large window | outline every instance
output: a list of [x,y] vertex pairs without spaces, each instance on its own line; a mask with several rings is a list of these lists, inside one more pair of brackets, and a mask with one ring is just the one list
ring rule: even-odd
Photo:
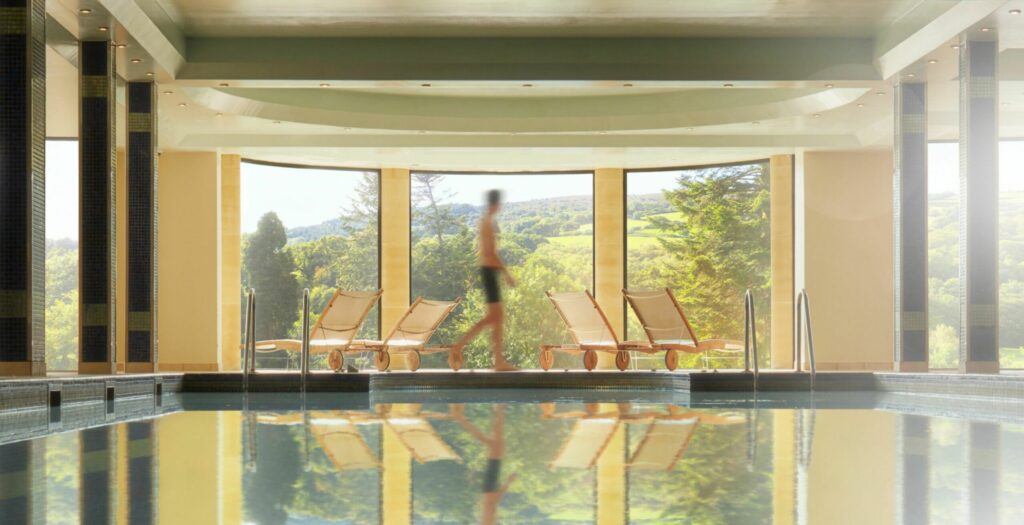
[[45,285],[45,340],[47,369],[51,371],[63,371],[76,370],[78,362],[78,272],[79,206],[78,140],[46,140]]
[[1024,178],[1021,173],[1024,162],[1024,140],[1005,140],[1000,143],[999,220],[999,279],[1000,283],[999,298],[999,318],[1000,368],[1024,368]]
[[[671,288],[675,294],[699,338],[743,339],[743,300],[746,289],[753,290],[758,313],[757,326],[762,366],[767,366],[770,354],[770,210],[768,165],[765,161],[752,163],[683,169],[628,172],[626,214],[627,265],[626,280],[628,288],[641,289]],[[634,313],[627,313],[627,338],[644,339],[644,333]],[[716,367],[742,367],[742,357],[735,359],[713,359],[707,365]],[[698,354],[681,357],[680,367],[705,367]],[[662,367],[660,358],[637,366],[644,368]]]
[[[258,339],[299,338],[301,323],[301,296],[303,287],[311,290],[311,326],[336,289],[367,291],[379,289],[379,173],[375,171],[299,168],[244,162],[241,171],[242,287],[255,287],[259,296],[256,334]],[[298,355],[281,352],[259,356],[261,367],[294,367],[298,362]],[[363,326],[360,337],[375,338],[379,336],[379,307],[374,307]],[[318,368],[327,367],[323,356],[314,356],[311,367]]]
[[[563,324],[546,297],[545,292],[589,289],[593,288],[593,181],[591,173],[555,174],[460,174],[414,173],[412,177],[412,296],[443,300],[464,297],[460,306],[434,336],[434,342],[451,344],[485,313],[486,305],[480,289],[477,253],[477,227],[483,211],[484,193],[492,188],[503,191],[506,201],[498,219],[501,255],[518,282],[517,288],[503,290],[506,307],[505,344],[506,354],[517,366],[538,367],[538,346],[542,343],[568,342]],[[465,350],[466,368],[492,366],[488,335],[484,333]],[[426,356],[422,366],[445,367],[444,356]],[[556,367],[577,367],[579,362],[560,355]]]

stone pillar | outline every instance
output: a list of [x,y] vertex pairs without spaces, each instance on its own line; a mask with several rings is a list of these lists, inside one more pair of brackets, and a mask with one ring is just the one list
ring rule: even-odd
[[1001,523],[1000,500],[1000,468],[1002,463],[1000,425],[996,423],[986,422],[968,422],[969,427],[967,440],[968,446],[968,509],[967,524],[986,524]]
[[45,375],[44,320],[45,238],[45,0],[0,0],[0,131],[0,299],[0,375]]
[[898,464],[899,473],[897,486],[901,488],[898,510],[900,517],[898,523],[905,525],[926,525],[929,521],[930,463],[930,419],[925,416],[907,414],[900,416],[898,436],[898,452],[901,458]]
[[128,82],[127,87],[127,142],[126,146],[127,198],[127,322],[125,328],[127,334],[126,372],[152,372],[156,370],[157,356],[157,200],[157,116],[155,83],[150,82]]
[[[409,169],[386,168],[381,170],[380,178],[380,243],[381,249],[380,274],[381,278],[380,285],[383,291],[381,302],[381,336],[385,337],[406,311],[411,301],[410,234],[411,179]],[[391,358],[391,369],[405,369],[404,355],[392,353]]]
[[894,359],[897,371],[928,372],[928,278],[927,265],[928,231],[927,84],[920,82],[901,82],[896,86],[894,116],[895,122],[893,195],[894,285]]
[[960,296],[961,328],[959,369],[963,373],[999,373],[998,321],[998,85],[997,74],[998,52],[997,40],[994,31],[969,33],[962,40],[960,50],[960,266]]
[[794,267],[794,155],[777,155],[771,157],[769,163],[770,189],[770,246],[771,284],[770,313],[771,317],[770,364],[771,368],[789,368],[793,366],[795,280]]
[[221,155],[221,301],[222,335],[221,352],[221,370],[241,370],[241,299],[240,200],[240,155]]
[[155,420],[126,423],[127,431],[127,513],[128,523],[142,525],[156,523],[156,470],[155,466],[156,450],[156,443]]
[[114,523],[116,514],[116,485],[115,481],[116,465],[116,427],[108,426],[85,429],[80,434],[80,454],[79,458],[80,478],[79,505],[82,523]]
[[108,41],[80,42],[80,120],[79,141],[80,169],[79,177],[80,197],[79,275],[85,277],[79,279],[79,373],[97,373],[108,374],[116,372],[116,249],[115,200],[116,196],[115,149],[115,83],[114,50]]
[[[625,339],[625,302],[621,291],[625,286],[625,203],[626,191],[624,170],[619,168],[605,168],[594,170],[594,233],[593,237],[594,261],[594,292],[596,301],[604,312],[613,330],[621,339]],[[599,368],[615,369],[614,354],[599,352]],[[639,334],[631,334],[635,337]]]

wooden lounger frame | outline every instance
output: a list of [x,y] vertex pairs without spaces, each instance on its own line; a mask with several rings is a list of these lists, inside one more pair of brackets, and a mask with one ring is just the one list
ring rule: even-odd
[[[705,367],[708,363],[708,351],[722,351],[732,353],[740,352],[727,349],[726,345],[743,346],[743,341],[720,339],[714,339],[700,340],[693,329],[685,313],[671,289],[667,287],[650,291],[663,290],[670,299],[676,311],[682,320],[691,339],[693,345],[670,343],[656,343],[655,336],[651,333],[649,323],[645,320],[640,310],[635,304],[628,289],[622,289],[622,293],[639,320],[648,338],[648,342],[653,349],[666,351],[666,365],[668,365],[669,353],[676,351],[680,351],[688,353],[704,353]],[[673,360],[677,365],[678,357],[674,356]],[[668,369],[675,370],[675,364]],[[635,293],[642,290],[634,290]]]
[[583,292],[598,313],[612,339],[608,344],[586,344],[579,341],[569,321],[550,291],[545,292],[557,312],[569,330],[574,342],[573,344],[559,345],[544,344],[540,345],[540,365],[543,370],[549,370],[553,364],[553,352],[560,352],[574,354],[583,354],[583,365],[588,370],[592,370],[596,367],[598,359],[597,352],[611,353],[615,355],[615,362],[618,369],[623,372],[628,366],[630,361],[629,351],[636,351],[644,353],[655,353],[659,351],[646,342],[636,341],[620,342],[603,311],[588,289]]
[[[355,340],[342,352],[353,353],[373,352],[376,367],[380,371],[386,371],[390,365],[390,356],[392,352],[406,355],[407,363],[410,372],[419,369],[422,354],[429,354],[449,352],[449,357],[448,361],[453,370],[458,370],[462,363],[461,354],[457,355],[451,351],[451,346],[447,345],[427,347],[428,336],[421,345],[409,345],[391,346],[387,343],[392,339],[403,323],[418,305],[426,301],[423,297],[418,297],[409,307],[384,339],[379,341],[365,340]],[[447,318],[451,313],[461,302],[462,298],[458,297],[450,304],[430,329],[422,333],[433,333]]]

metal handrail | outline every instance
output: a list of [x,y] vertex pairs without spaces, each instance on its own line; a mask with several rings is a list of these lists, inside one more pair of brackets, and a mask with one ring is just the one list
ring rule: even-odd
[[256,292],[254,288],[250,288],[247,294],[246,313],[245,332],[244,337],[242,370],[243,378],[243,392],[247,394],[249,386],[249,375],[255,368],[255,323],[256,301]]
[[810,370],[810,386],[813,390],[815,386],[816,371],[815,358],[812,334],[811,319],[809,301],[809,297],[805,289],[801,289],[797,297],[796,312],[796,343],[794,347],[794,371],[803,371],[803,337],[806,336],[807,345],[807,352],[809,360]]
[[310,291],[307,287],[303,292],[302,307],[302,329],[301,350],[300,363],[301,385],[301,391],[304,395],[306,389],[307,376],[309,371],[310,337],[309,333]]
[[753,294],[751,290],[747,289],[745,293],[744,302],[745,319],[744,322],[744,359],[745,371],[751,371],[751,353],[753,357],[753,390],[757,392],[758,384],[759,368],[756,329],[756,320]]

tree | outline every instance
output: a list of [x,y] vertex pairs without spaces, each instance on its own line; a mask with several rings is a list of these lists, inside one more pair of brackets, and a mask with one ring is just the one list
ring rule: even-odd
[[257,295],[256,336],[257,340],[278,338],[290,336],[298,337],[291,329],[297,317],[296,307],[300,299],[300,291],[298,282],[294,273],[296,266],[290,251],[285,249],[287,238],[284,226],[275,212],[268,212],[259,220],[256,232],[250,236],[244,250],[244,273],[243,278],[247,285],[256,289]]

